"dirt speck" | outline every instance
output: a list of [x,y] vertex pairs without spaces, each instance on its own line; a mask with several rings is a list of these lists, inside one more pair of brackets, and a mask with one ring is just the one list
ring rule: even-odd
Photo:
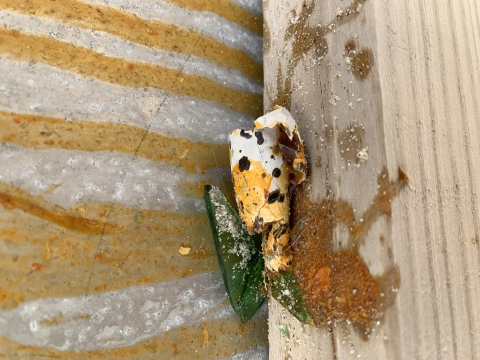
[[31,269],[34,271],[40,271],[42,269],[43,265],[39,263],[32,263],[31,265]]

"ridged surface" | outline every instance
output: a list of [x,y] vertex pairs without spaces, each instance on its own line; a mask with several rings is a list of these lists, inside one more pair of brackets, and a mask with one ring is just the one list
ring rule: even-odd
[[[0,272],[0,355],[24,358],[151,358],[160,359],[229,358],[240,359],[265,358],[267,346],[265,308],[250,322],[242,326],[232,311],[225,294],[202,198],[205,183],[230,188],[227,137],[231,128],[250,127],[254,118],[262,113],[261,3],[254,1],[233,2],[229,0],[207,2],[183,0],[137,2],[126,0],[98,1],[0,0]],[[178,253],[180,245],[192,247],[188,256]]]

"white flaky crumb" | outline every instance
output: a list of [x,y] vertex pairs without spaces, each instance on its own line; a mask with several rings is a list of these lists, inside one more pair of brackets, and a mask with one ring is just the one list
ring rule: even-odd
[[342,9],[339,8],[337,9],[335,14],[338,20],[340,20],[344,12]]
[[357,158],[358,158],[360,162],[364,162],[368,161],[368,155],[369,157],[368,151],[368,147],[366,147],[362,149],[357,153]]
[[330,99],[329,101],[331,105],[332,104],[334,106],[338,105],[337,104],[337,101],[341,99],[337,96],[338,95],[333,94]]

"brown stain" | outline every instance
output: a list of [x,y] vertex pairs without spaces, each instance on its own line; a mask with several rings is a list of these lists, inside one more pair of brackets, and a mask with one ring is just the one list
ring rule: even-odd
[[263,25],[263,52],[264,56],[269,52],[271,45],[271,36],[268,24],[266,21]]
[[191,142],[185,139],[169,137],[150,131],[145,135],[145,130],[132,125],[104,123],[87,121],[67,121],[62,119],[32,115],[9,113],[0,110],[0,139],[9,142],[28,148],[39,149],[59,148],[82,151],[115,151],[140,156],[153,161],[158,161],[174,166],[182,166],[188,172],[200,172],[218,166],[229,166],[228,145],[199,142]]
[[[279,64],[277,69],[276,80],[276,86],[277,92],[276,97],[271,100],[269,95],[269,98],[272,110],[275,105],[282,106],[288,109],[291,109],[291,97],[292,93],[291,88],[292,81],[291,77],[295,68],[292,66],[287,66],[287,76],[284,76],[280,63]],[[269,94],[269,92],[266,93]]]
[[86,314],[82,314],[71,318],[72,319],[68,319],[71,321],[84,320],[88,320],[92,317],[90,315]]
[[368,48],[361,48],[358,52],[351,60],[350,69],[356,80],[362,81],[366,79],[370,73],[371,69],[374,65],[374,59],[372,50]]
[[354,39],[352,38],[351,38],[346,42],[345,47],[345,54],[347,55],[351,53],[353,51],[355,51],[356,47],[356,43]]
[[228,152],[228,144],[216,144],[201,142],[192,143],[192,141],[190,151],[185,158],[179,161],[179,165],[184,167],[186,171],[193,173],[196,172],[202,172],[212,168],[225,167],[229,167],[230,163]]
[[[65,229],[89,235],[98,235],[118,232],[118,227],[113,224],[92,219],[82,218],[65,213],[60,207],[52,205],[46,201],[42,201],[33,197],[20,189],[17,188],[12,191],[4,192],[0,190],[0,204],[7,210],[12,210],[17,209]],[[32,270],[37,271],[41,269],[43,265],[36,263],[31,263]]]
[[61,323],[63,322],[63,315],[61,314],[58,315],[52,318],[49,318],[41,320],[39,323],[42,326],[46,326],[48,327],[53,326],[57,326]]
[[345,166],[353,164],[358,162],[357,153],[364,148],[364,129],[361,125],[354,123],[348,125],[345,129],[338,134],[337,139],[337,144],[340,154],[341,158],[344,160]]
[[193,30],[175,25],[153,20],[149,20],[138,17],[129,12],[112,8],[104,5],[92,4],[74,0],[64,0],[60,2],[53,0],[29,0],[17,1],[1,0],[0,9],[14,11],[22,14],[39,16],[59,21],[71,26],[106,32],[148,47],[189,54],[200,57],[226,67],[237,70],[260,83],[263,78],[263,70],[261,65],[256,63],[250,56],[243,51],[231,48],[208,36]]
[[[360,3],[363,5],[366,0],[355,0],[345,8],[345,13],[350,13],[340,18],[334,17],[329,23],[321,27],[314,25],[308,25],[308,21],[314,10],[316,2],[312,1],[308,6],[305,2],[301,12],[298,16],[298,20],[294,24],[290,24],[286,31],[283,43],[287,43],[291,40],[292,46],[291,55],[287,63],[285,74],[281,70],[281,64],[278,65],[276,95],[273,99],[269,99],[271,109],[275,105],[279,105],[291,109],[292,83],[296,67],[306,54],[312,49],[314,56],[325,56],[329,50],[326,35],[330,34],[340,27],[355,20],[360,13],[354,11]],[[294,12],[293,17],[297,16]]]
[[271,102],[271,106],[276,105],[283,106],[289,109],[291,108],[292,82],[295,69],[298,63],[309,50],[313,47],[315,51],[322,51],[325,55],[328,51],[328,46],[325,37],[329,28],[320,28],[316,26],[308,26],[307,23],[315,7],[315,1],[308,6],[304,3],[302,11],[298,17],[297,22],[288,26],[285,35],[284,42],[292,41],[292,54],[288,61],[285,73],[283,73],[279,63],[277,71],[277,93],[276,98]]
[[202,332],[204,339],[202,347],[208,346],[209,344],[209,335],[207,327],[207,325],[204,321],[202,324]]
[[[25,301],[48,297],[81,296],[96,291],[113,291],[140,284],[162,282],[206,272],[219,271],[215,250],[207,215],[203,214],[179,214],[166,211],[133,209],[120,205],[89,203],[78,204],[69,209],[61,209],[30,195],[15,187],[5,184],[0,184],[0,192],[14,198],[19,198],[27,204],[34,202],[56,214],[74,216],[83,208],[87,219],[96,219],[102,214],[108,214],[108,223],[115,225],[115,232],[95,233],[70,230],[64,227],[53,226],[48,217],[33,217],[26,213],[0,207],[0,237],[12,251],[0,253],[0,310],[10,309]],[[184,242],[193,248],[188,257],[178,254],[178,244]],[[41,264],[41,271],[32,271],[31,263]],[[44,256],[46,242],[51,253],[47,261]],[[143,220],[140,224],[133,219],[141,212]]]
[[39,325],[42,326],[46,327],[57,326],[63,323],[67,323],[76,321],[81,320],[88,320],[92,317],[91,316],[87,314],[83,314],[69,318],[64,318],[62,314],[58,314],[58,315],[52,318],[47,318],[40,321],[39,320]]
[[[0,53],[8,59],[32,62],[40,62],[87,77],[93,78],[120,86],[138,88],[151,87],[161,89],[168,92],[216,102],[228,108],[254,116],[261,116],[263,107],[261,95],[239,91],[221,85],[206,77],[185,74],[177,70],[141,62],[135,62],[135,66],[131,70],[131,62],[120,58],[105,56],[83,47],[79,47],[44,36],[23,33],[16,30],[10,30],[0,27]],[[261,81],[263,75],[260,74],[257,80]],[[179,81],[180,73],[184,81]]]
[[107,286],[106,284],[102,284],[100,285],[99,285],[94,288],[94,292],[100,292],[105,291],[107,290]]
[[30,266],[33,272],[34,271],[40,271],[42,269],[43,265],[39,263],[33,262]]
[[202,199],[203,199],[204,193],[204,188],[206,184],[212,184],[213,180],[214,179],[209,179],[208,181],[204,180],[201,181],[196,183],[186,183],[186,182],[179,184],[179,187],[185,195],[185,196],[193,198]]
[[[0,337],[0,346],[3,355],[8,357],[33,358],[50,358],[87,359],[133,359],[160,359],[173,357],[177,360],[206,359],[219,359],[229,357],[268,343],[268,325],[266,319],[260,318],[250,321],[243,326],[244,331],[239,331],[239,320],[235,317],[207,321],[202,324],[197,324],[186,327],[179,327],[159,335],[151,339],[140,342],[134,345],[117,348],[89,351],[82,350],[78,351],[66,351],[22,345],[5,337]],[[208,329],[208,346],[201,346],[206,342],[202,328]]]
[[[382,216],[391,216],[391,202],[408,180],[403,171],[399,169],[399,178],[395,181],[391,181],[385,168],[378,178],[378,192],[371,205],[362,216],[364,222],[356,222],[352,206],[343,200],[324,200],[320,205],[309,202],[308,185],[301,186],[294,198],[292,216],[293,224],[307,216],[307,226],[301,227],[298,238],[293,235],[293,257],[292,268],[298,280],[311,315],[317,325],[324,325],[330,322],[341,321],[353,322],[364,334],[370,334],[374,321],[381,319],[387,307],[393,303],[397,292],[391,289],[398,289],[400,282],[399,272],[397,266],[391,266],[382,277],[374,278],[358,253],[358,245],[373,224]],[[334,253],[332,247],[334,229],[339,222],[347,225],[349,232],[348,242],[352,244],[353,250]]]
[[23,294],[16,292],[11,292],[6,290],[2,288],[0,288],[0,309],[4,310],[7,309],[11,309],[16,307],[21,304],[24,300]]
[[166,0],[173,4],[197,11],[208,12],[214,13],[222,17],[231,22],[234,22],[256,34],[261,35],[262,33],[262,29],[263,17],[253,14],[231,1],[227,0],[213,0],[209,1],[195,0]]

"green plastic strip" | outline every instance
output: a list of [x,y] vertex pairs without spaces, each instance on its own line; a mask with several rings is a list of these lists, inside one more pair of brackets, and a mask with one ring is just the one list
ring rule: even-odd
[[309,314],[299,286],[293,272],[289,271],[279,272],[279,275],[274,275],[269,279],[271,294],[277,301],[302,323],[313,325],[314,321]]
[[216,249],[219,263],[230,302],[243,323],[249,320],[263,303],[267,295],[263,278],[264,262],[262,254],[256,244],[261,243],[257,237],[250,236],[238,215],[228,202],[218,187],[210,185],[205,185],[204,198]]

